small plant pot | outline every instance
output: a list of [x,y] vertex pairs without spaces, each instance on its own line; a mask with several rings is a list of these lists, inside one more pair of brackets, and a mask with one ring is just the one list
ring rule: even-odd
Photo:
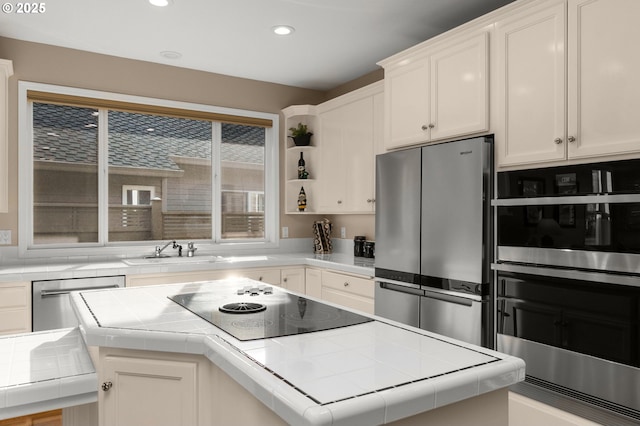
[[306,146],[310,145],[310,141],[312,134],[313,133],[307,133],[306,135],[298,136],[294,137],[290,136],[293,140],[295,145],[298,146]]

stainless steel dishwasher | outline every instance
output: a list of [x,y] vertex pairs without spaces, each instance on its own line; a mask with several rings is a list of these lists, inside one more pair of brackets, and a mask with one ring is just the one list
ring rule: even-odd
[[125,276],[110,276],[108,277],[98,277],[54,280],[38,281],[32,281],[32,315],[33,331],[38,331],[71,327],[76,327],[78,323],[69,299],[69,293],[73,291],[80,291],[125,287]]

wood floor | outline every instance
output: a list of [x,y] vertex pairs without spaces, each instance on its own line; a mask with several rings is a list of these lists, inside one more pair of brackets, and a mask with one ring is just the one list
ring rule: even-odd
[[0,426],[62,426],[62,410],[54,410],[36,414],[3,420],[0,420]]

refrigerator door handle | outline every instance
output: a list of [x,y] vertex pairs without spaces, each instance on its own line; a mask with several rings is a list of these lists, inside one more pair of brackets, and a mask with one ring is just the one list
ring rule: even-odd
[[428,298],[461,305],[468,306],[468,307],[472,306],[474,302],[481,303],[480,301],[476,301],[465,297],[461,297],[437,292],[433,292],[426,290],[423,295]]
[[424,291],[419,289],[402,285],[393,284],[388,282],[383,282],[379,281],[378,283],[381,289],[399,292],[419,296],[424,296]]

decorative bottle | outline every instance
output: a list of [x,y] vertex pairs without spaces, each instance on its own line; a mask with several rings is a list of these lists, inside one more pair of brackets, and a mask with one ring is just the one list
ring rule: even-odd
[[300,152],[300,158],[298,162],[298,179],[306,179],[308,175],[305,168],[305,161],[303,157],[303,152]]

